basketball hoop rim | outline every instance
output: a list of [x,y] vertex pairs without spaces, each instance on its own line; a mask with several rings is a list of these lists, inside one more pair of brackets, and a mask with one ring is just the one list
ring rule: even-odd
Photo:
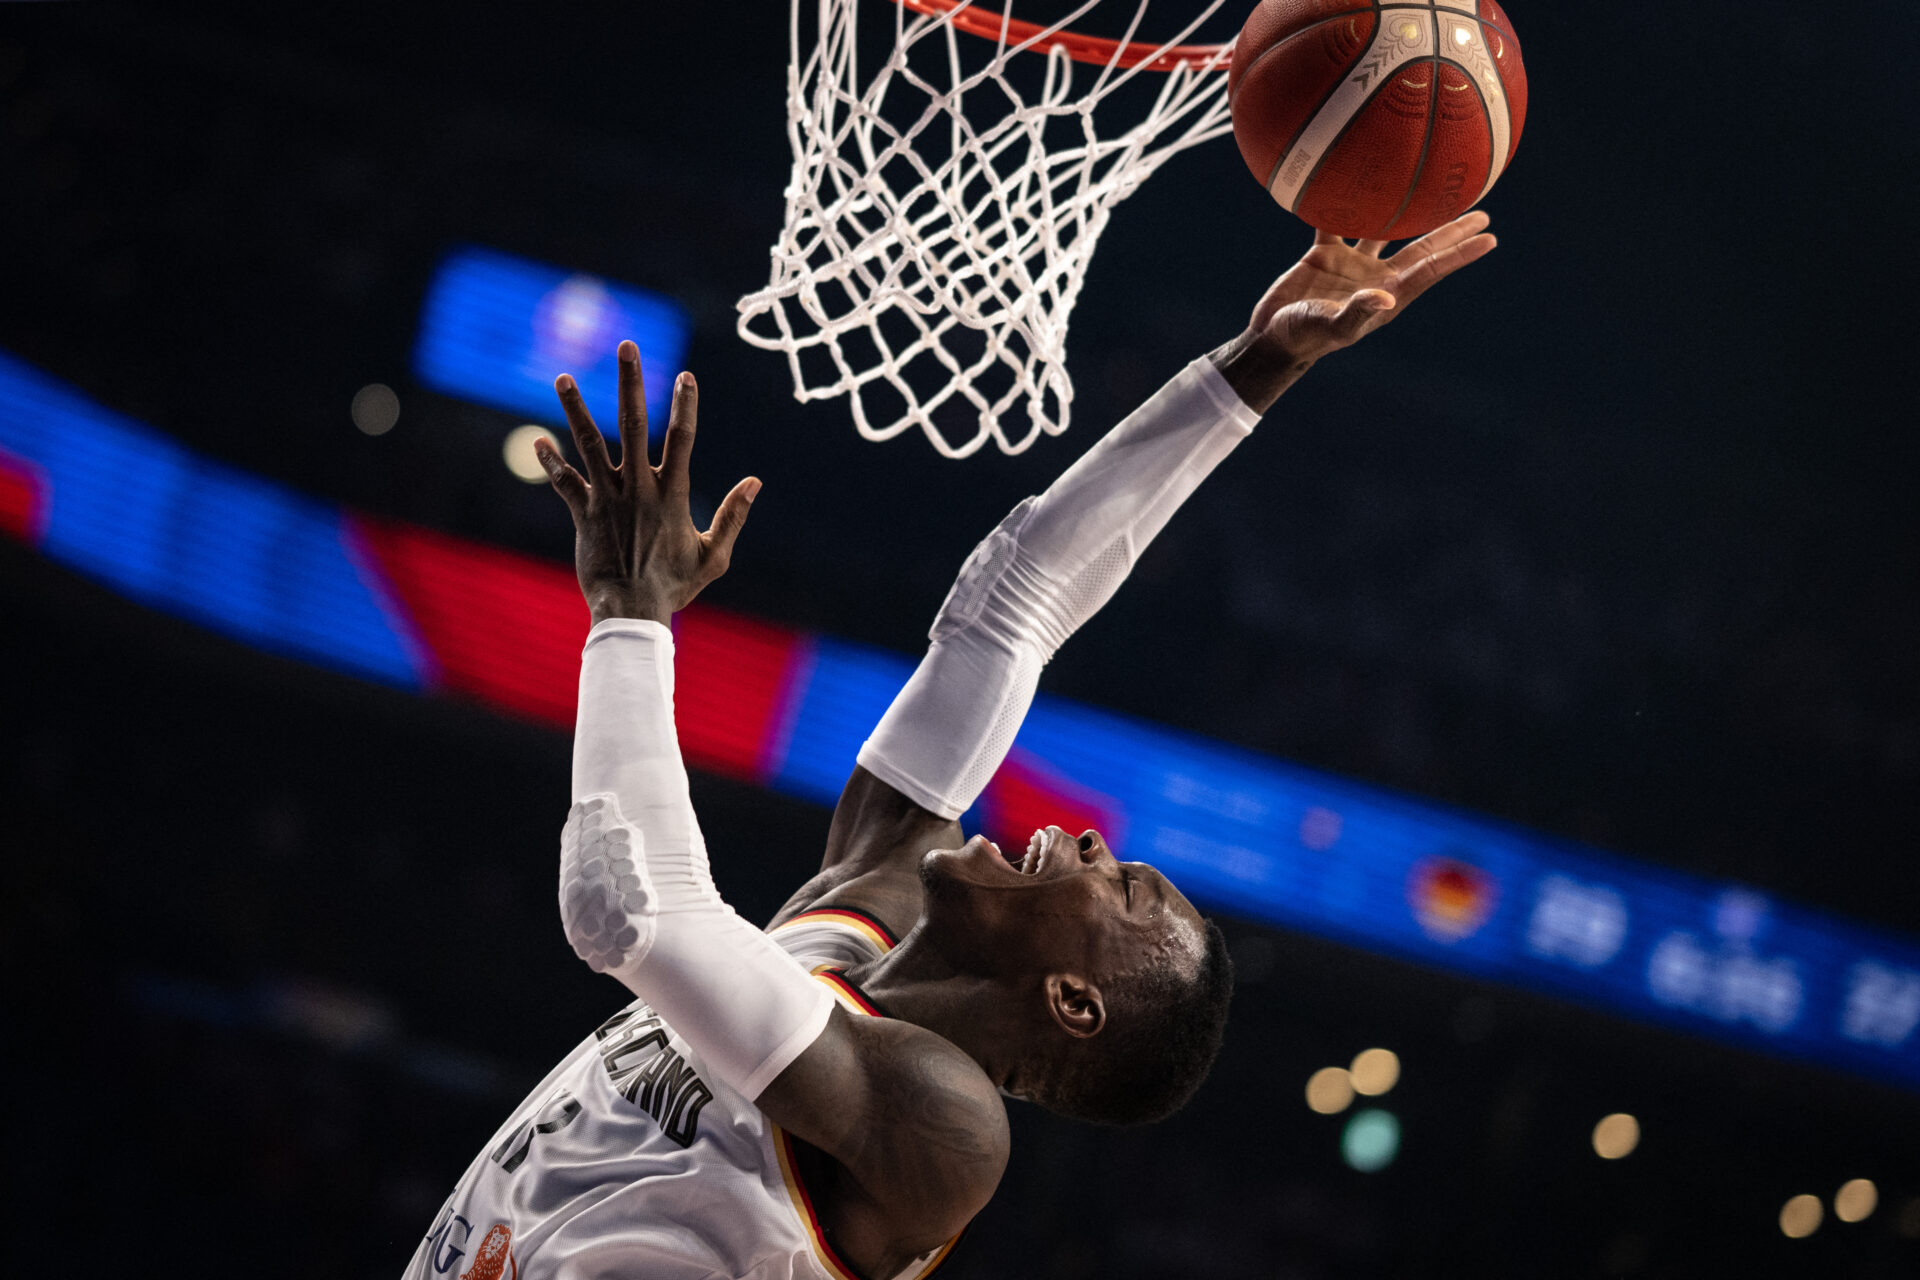
[[1141,68],[1152,72],[1171,72],[1181,67],[1200,67],[1214,62],[1224,69],[1230,58],[1231,44],[1195,44],[1168,46],[1142,41],[1125,42],[1063,30],[1050,31],[1045,25],[1015,18],[1009,14],[977,7],[968,0],[895,0],[904,7],[927,16],[948,18],[954,28],[977,37],[1004,42],[1009,48],[1039,41],[1038,48],[1060,48],[1074,61],[1123,69]]

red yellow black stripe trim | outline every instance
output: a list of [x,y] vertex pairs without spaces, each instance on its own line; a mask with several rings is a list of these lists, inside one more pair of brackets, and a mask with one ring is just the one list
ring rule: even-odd
[[888,1016],[836,968],[816,970],[813,976],[833,989],[843,1004],[850,1004],[860,1012],[873,1017],[883,1017]]
[[964,1230],[947,1242],[932,1259],[930,1259],[914,1278],[914,1280],[923,1280],[945,1263],[964,1234]]
[[853,929],[866,936],[884,951],[891,951],[897,944],[890,932],[875,918],[857,909],[841,906],[830,906],[805,911],[783,922],[769,932],[775,932],[806,921],[836,923]]
[[803,1225],[810,1247],[828,1274],[836,1280],[865,1280],[840,1258],[825,1237],[811,1199],[799,1176],[791,1137],[776,1124],[771,1129],[776,1154],[784,1184]]
[[[769,1125],[773,1144],[784,1184],[815,1256],[832,1280],[865,1280],[839,1257],[825,1237],[811,1198],[800,1177],[791,1135],[777,1125]],[[830,987],[844,1007],[866,1016],[883,1017],[888,1016],[836,968],[823,967],[813,971],[813,976]],[[922,1265],[909,1265],[895,1280],[922,1280],[945,1262],[961,1236],[957,1235]]]
[[[825,1237],[811,1198],[798,1174],[798,1163],[791,1136],[777,1125],[770,1125],[776,1156],[786,1189],[804,1228],[810,1246],[829,1276],[836,1280],[865,1280],[860,1274],[839,1257]],[[944,1264],[961,1238],[962,1232],[951,1239],[923,1264],[910,1264],[895,1280],[923,1280]]]

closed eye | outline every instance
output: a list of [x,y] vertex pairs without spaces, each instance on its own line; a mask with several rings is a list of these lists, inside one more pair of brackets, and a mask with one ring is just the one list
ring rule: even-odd
[[1123,871],[1122,876],[1126,906],[1130,911],[1133,894],[1133,876]]

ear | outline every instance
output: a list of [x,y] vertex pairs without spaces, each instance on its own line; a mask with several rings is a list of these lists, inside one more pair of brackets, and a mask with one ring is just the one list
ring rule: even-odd
[[1104,1002],[1099,989],[1090,982],[1074,974],[1052,974],[1045,981],[1047,1009],[1054,1022],[1070,1036],[1083,1039],[1095,1036],[1105,1025]]

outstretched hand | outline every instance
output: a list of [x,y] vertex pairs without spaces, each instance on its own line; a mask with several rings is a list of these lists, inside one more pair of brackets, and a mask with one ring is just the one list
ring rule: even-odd
[[647,414],[637,346],[626,340],[618,347],[618,427],[622,458],[615,466],[572,377],[563,373],[554,383],[583,466],[576,471],[546,439],[536,443],[536,452],[552,484],[571,511],[576,531],[576,571],[594,621],[617,616],[666,622],[728,568],[731,550],[762,483],[751,476],[740,481],[722,502],[708,531],[697,531],[689,511],[689,463],[697,425],[697,388],[690,372],[676,379],[660,465],[649,466]]
[[1254,310],[1247,331],[1214,354],[1215,363],[1246,402],[1262,412],[1320,357],[1349,345],[1403,313],[1410,304],[1433,285],[1492,250],[1498,241],[1486,231],[1491,219],[1476,210],[1455,219],[1384,259],[1381,255],[1388,242],[1380,240],[1349,241],[1317,231],[1312,249],[1269,288]]

